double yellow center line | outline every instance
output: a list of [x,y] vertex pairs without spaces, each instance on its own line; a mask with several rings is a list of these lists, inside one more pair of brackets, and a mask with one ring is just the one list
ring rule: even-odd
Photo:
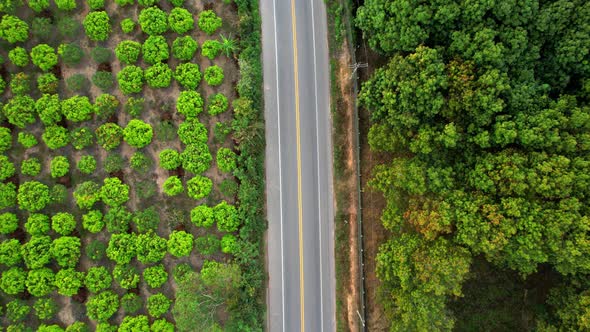
[[296,135],[297,163],[297,179],[298,201],[298,227],[299,239],[300,289],[300,324],[302,332],[305,331],[305,327],[304,294],[305,290],[304,285],[304,271],[303,248],[303,231],[302,198],[302,185],[301,180],[302,176],[301,167],[300,117],[299,104],[299,91],[298,68],[297,37],[295,6],[295,0],[291,0],[292,32],[292,37],[294,61],[294,74],[295,96]]

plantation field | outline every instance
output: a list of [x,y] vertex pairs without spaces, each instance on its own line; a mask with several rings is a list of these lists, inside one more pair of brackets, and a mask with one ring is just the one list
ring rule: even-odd
[[0,3],[0,223],[0,308],[2,326],[8,331],[175,331],[256,330],[260,328],[260,293],[263,277],[258,268],[259,239],[264,226],[259,182],[250,180],[261,175],[260,145],[259,83],[258,34],[252,33],[246,41],[240,32],[257,29],[257,6],[248,1],[158,0],[32,0],[22,3],[5,0]]

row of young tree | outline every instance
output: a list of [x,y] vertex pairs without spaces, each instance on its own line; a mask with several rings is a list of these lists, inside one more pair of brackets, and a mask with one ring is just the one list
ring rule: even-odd
[[[392,152],[392,160],[375,168],[371,186],[384,194],[387,204],[382,216],[383,225],[391,234],[377,256],[377,273],[385,293],[384,307],[391,320],[391,331],[426,331],[466,329],[466,322],[454,320],[471,304],[462,302],[462,286],[468,281],[477,285],[478,274],[471,270],[477,260],[485,260],[497,271],[513,271],[537,288],[552,289],[540,295],[536,314],[525,319],[515,314],[508,326],[517,330],[535,328],[540,331],[580,331],[589,329],[590,215],[590,3],[582,0],[522,1],[426,1],[368,0],[357,10],[356,23],[369,45],[388,59],[388,63],[377,71],[364,83],[358,100],[372,115],[368,140],[372,150]],[[496,320],[480,321],[479,327],[501,328]],[[479,297],[493,298],[481,287]],[[493,310],[494,302],[478,311]],[[536,278],[540,273],[552,278]]]

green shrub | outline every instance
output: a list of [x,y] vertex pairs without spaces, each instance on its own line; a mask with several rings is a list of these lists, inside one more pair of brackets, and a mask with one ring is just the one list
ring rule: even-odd
[[153,129],[149,124],[137,119],[132,119],[125,128],[123,132],[123,137],[126,143],[133,147],[140,148],[144,147],[149,144],[152,140],[153,136]]
[[76,221],[73,215],[69,213],[65,212],[61,212],[56,214],[51,218],[52,222],[52,229],[59,234],[63,235],[67,235],[71,233],[75,229],[76,225]]
[[109,118],[114,115],[116,111],[120,104],[119,100],[114,96],[109,94],[103,93],[96,98],[94,105],[95,112],[98,118],[99,119],[104,120]]
[[88,4],[91,10],[94,10],[103,9],[105,5],[104,0],[87,0]]
[[104,218],[108,232],[113,233],[124,233],[128,231],[132,215],[124,206],[118,206],[109,209]]
[[126,315],[135,313],[140,310],[143,306],[143,301],[141,297],[136,294],[132,293],[126,293],[121,299],[121,306],[125,312]]
[[142,46],[139,42],[134,41],[130,40],[125,40],[120,42],[115,49],[115,54],[118,60],[123,63],[128,65],[133,64],[137,61],[140,55]]
[[0,127],[0,152],[4,152],[12,148],[12,139],[13,141],[11,130],[8,128],[4,127]]
[[196,200],[198,200],[207,196],[208,196],[211,191],[212,187],[212,180],[204,176],[196,175],[196,176],[187,181],[187,190],[188,196]]
[[123,169],[125,162],[124,158],[119,154],[115,153],[110,153],[105,160],[104,169],[107,173],[114,173],[119,171]]
[[[22,72],[11,75],[10,88],[13,94],[17,96],[23,96],[29,93],[31,89],[31,79],[29,74]],[[5,116],[10,120],[8,115]]]
[[66,87],[67,87],[69,91],[79,93],[87,91],[89,88],[89,82],[87,78],[82,74],[77,73],[79,74],[74,74],[66,79]]
[[219,252],[220,248],[220,240],[216,236],[208,234],[210,235],[195,238],[195,246],[198,252],[203,255],[211,255]]
[[153,206],[140,211],[136,211],[133,217],[133,221],[137,228],[138,232],[147,232],[151,230],[156,231],[160,222],[160,217],[154,206]]
[[139,272],[135,267],[128,265],[116,265],[113,270],[113,275],[114,279],[119,285],[121,287],[125,289],[131,289],[136,288],[138,284],[140,279]]
[[41,13],[41,12],[49,7],[49,0],[29,0],[28,3],[29,7],[34,11],[37,13]]
[[159,294],[152,295],[148,298],[147,305],[147,309],[150,316],[157,318],[166,313],[169,309],[172,302],[171,300],[167,298],[163,293],[157,293]]
[[55,286],[57,287],[59,295],[70,296],[76,295],[83,284],[84,274],[72,268],[63,269],[56,273]]
[[115,3],[119,5],[120,6],[125,6],[134,4],[134,0],[115,0]]
[[35,301],[33,306],[36,316],[41,320],[49,320],[53,318],[59,310],[57,303],[53,299],[49,298],[40,298]]
[[77,7],[76,2],[75,0],[55,0],[55,3],[60,10],[69,11],[74,9]]
[[48,204],[50,200],[49,193],[49,187],[37,181],[28,181],[22,184],[21,184],[18,190],[17,198],[20,209],[25,210],[31,212],[35,212],[40,210],[44,208]]
[[221,93],[216,93],[210,97],[207,109],[209,114],[213,116],[224,112],[228,109],[228,105],[229,105],[227,97]]
[[[52,20],[48,18],[44,17],[36,17],[32,19],[31,30],[33,36],[38,38],[43,41],[49,40],[51,36],[55,34],[54,30],[54,26]],[[41,1],[48,1],[46,0],[38,0]]]
[[96,233],[101,232],[105,225],[103,218],[103,214],[98,210],[92,210],[82,216],[82,222],[83,228],[91,233]]
[[225,179],[220,183],[219,188],[220,192],[225,196],[229,197],[233,197],[237,194],[238,190],[238,185],[234,180],[230,179]]
[[61,106],[63,115],[69,120],[73,122],[80,122],[90,120],[94,110],[90,101],[87,96],[74,96],[69,98],[62,101]]
[[192,144],[186,146],[185,150],[181,153],[182,167],[186,170],[192,173],[197,174],[203,173],[205,171],[210,167],[212,159],[209,149],[206,143],[199,142]]
[[41,169],[41,163],[38,158],[28,158],[30,159],[25,159],[21,164],[21,172],[23,175],[32,176],[36,176],[40,173]]
[[54,290],[55,275],[51,269],[47,268],[39,268],[28,271],[27,279],[25,283],[28,291],[32,296],[39,297],[46,296]]
[[145,172],[149,171],[153,164],[153,161],[145,154],[141,152],[137,151],[131,156],[130,161],[130,165],[132,169],[141,173],[145,173]]
[[[145,233],[138,234],[136,243],[137,251],[137,257],[138,261],[144,264],[157,263],[161,261],[165,257],[167,250],[167,243],[166,239],[160,237],[154,233],[154,230],[150,230]],[[157,224],[155,228],[157,230]]]
[[222,68],[215,65],[208,67],[205,71],[203,76],[208,85],[213,86],[218,86],[222,84],[224,77],[223,70]]
[[171,176],[167,178],[163,184],[163,192],[168,196],[175,196],[185,191],[181,180],[178,176]]
[[0,287],[6,294],[11,295],[17,295],[25,290],[25,283],[27,276],[26,272],[22,268],[18,267],[13,267],[3,272],[0,282]]
[[[135,234],[121,233],[111,235],[106,252],[108,258],[114,261],[118,264],[128,264],[131,260],[136,254],[136,238]],[[114,271],[115,280],[117,280],[117,275]]]
[[112,291],[107,290],[100,293],[96,295],[91,295],[88,299],[86,303],[87,314],[89,318],[96,321],[103,322],[109,319],[112,315],[116,313],[119,308],[120,303],[117,294]]
[[57,149],[61,148],[65,146],[69,143],[70,138],[67,129],[59,126],[49,126],[51,127],[46,127],[45,131],[42,135],[42,139],[45,143],[50,149]]
[[[176,109],[179,113],[183,115],[188,119],[193,119],[197,117],[203,110],[203,100],[201,96],[198,92],[194,91],[182,91],[179,96],[176,103]],[[190,122],[200,124],[197,119],[196,122]],[[199,129],[200,133],[204,130]],[[183,143],[188,144],[188,143],[183,141]],[[206,134],[206,128],[205,130],[205,136]],[[205,139],[206,142],[206,136]]]
[[131,316],[126,316],[119,327],[118,332],[126,332],[145,331],[149,331],[149,322],[147,316],[143,315],[133,317]]
[[96,169],[97,164],[96,159],[92,156],[90,155],[86,155],[81,157],[77,164],[77,168],[79,169],[82,174],[92,174]]
[[100,197],[100,185],[93,181],[86,181],[76,186],[76,187],[73,193],[73,196],[77,204],[80,209],[90,209],[95,203],[99,201]]
[[184,64],[179,64],[176,68],[174,73],[174,77],[181,86],[187,89],[193,90],[196,89],[201,81],[202,75],[198,65],[193,63],[182,63]]
[[[99,323],[96,325],[96,329],[95,332],[117,332],[117,326],[113,326],[108,323],[106,323],[102,322],[104,323]],[[116,3],[130,1],[128,0],[115,0]],[[134,1],[130,2],[133,3],[133,2]]]
[[58,57],[54,49],[50,46],[46,44],[39,44],[32,48],[31,53],[31,59],[34,65],[38,66],[42,71],[47,71],[54,67],[58,62]]
[[182,257],[189,256],[193,248],[193,239],[194,239],[193,235],[184,231],[174,231],[169,235],[168,246],[168,250],[173,256],[178,257]]
[[101,188],[100,194],[103,202],[107,205],[113,207],[118,206],[123,204],[129,200],[129,187],[127,184],[123,184],[120,179],[116,178],[104,178],[104,184]]
[[221,244],[221,250],[223,253],[230,254],[236,254],[238,250],[237,239],[233,234],[227,234],[222,237]]
[[112,56],[112,51],[108,48],[97,46],[98,47],[94,47],[91,51],[91,56],[93,60],[97,63],[109,63]]
[[166,170],[173,170],[177,169],[180,165],[181,164],[180,155],[176,150],[170,149],[163,149],[159,154],[159,163],[160,167]]
[[65,332],[90,332],[90,330],[86,324],[86,323],[78,321],[70,325],[66,328]]
[[115,123],[105,123],[96,129],[95,133],[97,138],[97,143],[107,151],[111,150],[119,146],[123,137],[123,129]]
[[27,268],[32,269],[40,268],[49,263],[51,259],[51,255],[50,250],[52,242],[50,236],[33,236],[28,242],[23,245],[22,249],[22,256],[27,267]]
[[136,118],[140,116],[143,111],[144,107],[144,98],[141,98],[129,97],[126,102],[124,106],[124,111],[128,113],[133,117]]
[[6,308],[6,316],[10,322],[18,322],[24,320],[30,312],[31,309],[24,301],[16,299],[11,301],[7,303]]
[[70,167],[70,163],[68,159],[64,156],[57,156],[51,160],[50,169],[51,176],[54,178],[58,178],[64,176],[69,173]]
[[160,35],[164,33],[168,30],[167,18],[167,14],[159,8],[155,7],[148,8],[142,9],[139,15],[139,23],[141,27],[142,31],[149,35]]
[[84,56],[84,53],[82,49],[78,44],[70,43],[61,44],[58,48],[58,53],[61,59],[65,64],[69,66],[73,66],[79,64],[81,60]]
[[103,91],[109,91],[114,85],[114,79],[112,73],[107,71],[97,71],[92,77],[91,79],[93,84]]
[[53,257],[61,268],[71,268],[75,267],[78,262],[80,257],[80,253],[81,243],[80,238],[71,236],[63,236],[54,240],[51,246],[50,250]]
[[47,94],[42,94],[44,95],[35,102],[35,109],[39,115],[40,120],[47,126],[51,126],[61,121],[62,119],[61,103],[59,97],[55,94],[51,95]]
[[8,57],[11,62],[16,66],[20,67],[24,67],[29,64],[29,56],[27,52],[23,47],[17,46],[8,52]]
[[147,285],[151,288],[158,288],[162,286],[166,282],[168,278],[168,274],[162,264],[161,264],[146,268],[143,272],[143,278]]
[[207,131],[206,127],[195,118],[194,119],[185,121],[181,123],[178,129],[178,135],[181,142],[187,145],[202,143],[207,143],[208,137]]
[[1,17],[2,18],[0,22],[0,37],[9,42],[10,43],[23,42],[27,40],[29,36],[29,27],[26,22],[22,20],[15,16],[6,14]]
[[37,145],[38,143],[36,137],[32,134],[27,133],[23,132],[19,132],[17,141],[26,149],[28,149]]
[[51,188],[50,193],[50,202],[53,203],[57,204],[61,204],[65,203],[68,195],[68,193],[67,189],[64,185],[60,184],[56,184]]
[[106,253],[106,244],[103,242],[99,240],[93,240],[87,245],[85,250],[88,257],[90,259],[94,261],[99,261],[103,259],[105,257]]
[[182,7],[184,3],[184,0],[167,0],[175,7]]
[[121,28],[124,33],[131,33],[135,29],[136,23],[130,18],[126,18],[122,20],[120,24]]
[[191,217],[191,221],[195,226],[208,228],[215,222],[213,211],[211,207],[204,205],[199,205],[192,209],[190,217]]
[[27,219],[27,221],[24,226],[27,232],[28,233],[33,236],[40,235],[45,235],[49,232],[50,228],[50,219],[47,215],[35,213],[31,213]]
[[224,232],[233,232],[237,230],[240,223],[235,206],[229,204],[225,201],[222,201],[213,208],[213,211],[218,230]]
[[142,47],[143,57],[145,62],[152,65],[169,59],[169,49],[166,40],[163,36],[149,36],[145,41]]
[[161,63],[156,63],[156,64],[147,68],[145,72],[145,76],[147,84],[152,88],[165,88],[169,86],[171,82],[172,76],[172,71],[167,64]]
[[178,284],[187,279],[194,271],[192,267],[187,263],[180,263],[175,266],[173,270],[173,275],[174,281]]
[[141,6],[145,7],[149,7],[154,5],[157,4],[159,0],[138,0],[138,4]]
[[15,239],[8,239],[0,242],[0,264],[4,264],[5,266],[10,267],[20,263],[22,260],[22,253],[21,255],[22,248],[19,240]]
[[151,332],[174,332],[175,330],[174,324],[173,324],[169,322],[164,319],[158,319],[153,322],[150,328]]
[[2,181],[11,177],[14,175],[16,170],[14,164],[10,161],[8,157],[4,155],[0,155],[0,181]]
[[63,38],[68,38],[73,39],[77,38],[81,27],[79,22],[75,19],[68,16],[64,16],[59,19],[57,23],[59,31]]
[[44,94],[55,94],[57,91],[59,85],[59,81],[56,76],[52,73],[44,73],[40,75],[39,75],[37,79],[37,86],[40,92]]
[[119,86],[122,92],[126,94],[137,93],[141,92],[143,88],[144,81],[144,77],[143,70],[139,67],[131,65],[125,67],[117,74],[117,78]]
[[183,37],[178,37],[173,41],[172,48],[172,53],[173,57],[179,60],[184,61],[188,61],[192,59],[195,53],[198,48],[198,44],[192,37],[188,36],[181,36]]
[[14,232],[18,227],[18,220],[17,216],[13,213],[8,212],[0,214],[0,234],[9,234]]
[[191,13],[187,10],[183,8],[177,8],[172,9],[168,17],[168,24],[171,30],[179,34],[183,34],[193,29],[194,25],[194,20]]
[[231,172],[236,169],[237,163],[237,157],[235,153],[229,148],[221,147],[217,152],[216,159],[217,165],[219,169],[223,172]]
[[108,15],[105,11],[95,11],[89,13],[85,18],[83,22],[84,28],[89,39],[96,41],[103,41],[109,38],[109,34],[111,31],[111,24],[110,19]]
[[221,50],[221,43],[217,40],[205,40],[207,41],[203,42],[201,51],[201,55],[210,59],[211,60],[213,60],[220,54]]
[[198,23],[199,28],[203,31],[209,35],[213,34],[214,32],[222,26],[222,19],[215,14],[212,10],[206,10],[201,12],[199,16]]
[[110,289],[113,279],[109,271],[106,267],[102,266],[95,266],[89,268],[84,279],[84,283],[86,287],[89,291],[93,293],[97,293],[103,290]]

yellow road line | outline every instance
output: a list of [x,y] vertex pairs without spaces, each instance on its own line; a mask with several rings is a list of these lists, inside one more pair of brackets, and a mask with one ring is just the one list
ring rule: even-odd
[[293,39],[294,65],[295,104],[296,125],[297,167],[298,200],[298,214],[299,250],[300,276],[300,306],[301,332],[305,331],[304,297],[304,275],[303,252],[303,235],[302,212],[302,198],[301,169],[301,154],[300,131],[299,93],[298,68],[297,37],[296,25],[295,4],[294,0],[291,0],[292,32]]

